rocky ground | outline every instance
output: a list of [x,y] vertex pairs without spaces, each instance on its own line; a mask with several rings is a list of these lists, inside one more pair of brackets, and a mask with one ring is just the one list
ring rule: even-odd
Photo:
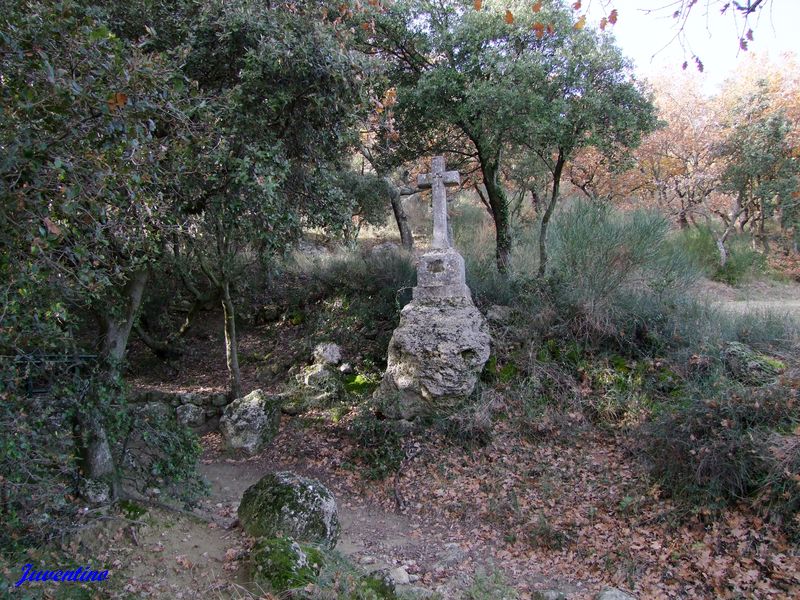
[[[589,426],[579,414],[560,415],[558,422],[543,422],[539,429],[522,431],[500,385],[494,409],[496,421],[493,437],[486,445],[467,448],[437,435],[411,436],[403,441],[404,460],[399,472],[381,481],[370,480],[353,455],[353,438],[346,433],[354,415],[321,410],[282,419],[280,434],[264,452],[247,460],[225,455],[217,431],[204,434],[201,471],[210,483],[210,494],[192,515],[153,506],[128,522],[109,522],[105,532],[90,539],[114,567],[113,578],[123,597],[180,598],[250,598],[259,593],[249,585],[245,559],[250,542],[236,525],[236,509],[245,489],[271,471],[288,470],[323,481],[336,495],[343,528],[337,549],[366,572],[391,567],[410,593],[438,592],[444,598],[534,598],[545,591],[550,597],[591,598],[608,586],[628,591],[640,598],[792,598],[800,595],[800,558],[796,547],[754,511],[740,506],[714,519],[701,510],[691,514],[664,498],[658,486],[647,482],[646,471],[629,438]],[[222,391],[226,377],[220,322],[211,317],[193,330],[187,353],[178,364],[164,364],[136,346],[130,379],[138,389]],[[243,357],[282,356],[283,363],[310,362],[312,357],[291,353],[291,346],[305,347],[302,332],[279,322],[244,330],[240,342]],[[715,284],[705,284],[708,296],[737,310],[740,303],[760,302],[795,310],[797,285],[757,284],[738,291]],[[282,369],[269,369],[269,361],[244,359],[244,389],[273,388],[286,374]]]

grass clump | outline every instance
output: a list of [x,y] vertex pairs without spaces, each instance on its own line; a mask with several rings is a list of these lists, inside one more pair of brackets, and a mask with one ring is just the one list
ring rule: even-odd
[[517,600],[519,596],[515,589],[506,583],[505,579],[500,571],[493,571],[487,574],[484,570],[480,570],[475,574],[472,585],[465,592],[463,596],[465,600]]

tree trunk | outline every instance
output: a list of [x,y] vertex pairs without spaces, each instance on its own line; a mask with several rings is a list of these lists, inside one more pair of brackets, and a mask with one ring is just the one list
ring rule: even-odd
[[499,161],[497,157],[486,161],[481,155],[481,167],[486,191],[496,230],[496,260],[498,271],[503,274],[507,274],[510,265],[511,245],[509,210],[507,197],[504,190],[497,180],[499,168]]
[[758,237],[762,247],[764,253],[768,255],[771,250],[768,238],[765,227],[766,216],[763,207],[759,215],[758,226]]
[[738,192],[734,206],[729,215],[724,215],[724,213],[719,213],[723,220],[726,224],[726,228],[721,237],[716,240],[717,246],[720,256],[720,268],[724,268],[727,262],[728,255],[725,243],[728,237],[734,230],[738,219],[748,207],[743,204],[743,192]]
[[401,243],[404,248],[409,251],[413,250],[413,235],[405,212],[402,203],[401,192],[387,177],[385,180],[389,190],[391,205],[401,238]]
[[[111,375],[117,375],[121,368],[126,352],[128,340],[141,302],[148,275],[147,269],[134,272],[124,288],[122,296],[127,305],[122,308],[121,315],[114,315],[113,311],[105,309],[99,316],[101,330],[100,349],[100,357]],[[96,415],[81,414],[78,418],[78,425],[86,437],[86,446],[80,449],[84,476],[89,479],[102,479],[110,482],[112,500],[117,494],[113,457],[104,424]]]
[[142,298],[148,276],[148,271],[144,269],[134,273],[126,285],[122,295],[127,302],[120,316],[115,316],[112,311],[106,310],[99,316],[101,328],[100,353],[101,359],[108,363],[111,370],[118,371],[125,356],[128,341]]
[[238,360],[238,351],[236,334],[234,305],[230,295],[230,283],[225,279],[222,284],[222,304],[224,315],[224,326],[226,350],[226,358],[229,375],[229,388],[233,398],[238,398],[242,396],[241,377]]
[[686,210],[682,208],[679,213],[678,220],[679,228],[682,230],[686,230],[689,226]]
[[560,181],[565,161],[565,154],[560,148],[553,174],[553,184],[551,197],[541,221],[539,243],[539,258],[538,277],[543,278],[546,272],[548,256],[546,239],[549,222],[559,197]]
[[716,240],[716,244],[719,252],[719,260],[720,268],[724,268],[727,263],[728,255],[725,245],[725,241],[731,231],[728,227],[721,237]]

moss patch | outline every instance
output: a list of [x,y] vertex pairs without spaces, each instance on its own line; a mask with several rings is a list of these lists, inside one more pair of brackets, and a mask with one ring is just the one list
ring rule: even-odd
[[313,581],[317,575],[324,562],[322,553],[312,546],[302,545],[289,538],[274,538],[259,541],[251,552],[251,560],[252,574],[254,582],[261,586],[276,592],[282,592],[288,589],[303,586]]

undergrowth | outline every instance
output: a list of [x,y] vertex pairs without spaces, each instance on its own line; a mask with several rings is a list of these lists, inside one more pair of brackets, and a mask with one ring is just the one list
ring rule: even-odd
[[[499,277],[492,265],[493,250],[486,232],[471,234],[456,224],[457,241],[465,255],[476,303],[487,310],[493,303],[511,306],[516,316],[512,327],[495,328],[496,355],[485,380],[503,390],[519,420],[519,433],[537,439],[558,437],[575,430],[575,414],[596,426],[629,434],[665,491],[690,506],[706,510],[745,500],[763,509],[790,532],[798,532],[797,510],[800,503],[800,448],[795,430],[800,419],[797,402],[797,324],[768,312],[740,314],[728,313],[692,296],[691,285],[704,273],[735,283],[763,271],[760,254],[749,249],[742,239],[732,240],[728,272],[711,271],[713,236],[707,229],[674,235],[666,221],[656,214],[639,212],[620,214],[607,207],[574,201],[554,217],[550,237],[551,264],[546,280],[534,280],[536,233],[518,241],[508,278]],[[744,386],[731,378],[722,351],[728,342],[741,342],[789,367],[781,380],[764,388]]]

